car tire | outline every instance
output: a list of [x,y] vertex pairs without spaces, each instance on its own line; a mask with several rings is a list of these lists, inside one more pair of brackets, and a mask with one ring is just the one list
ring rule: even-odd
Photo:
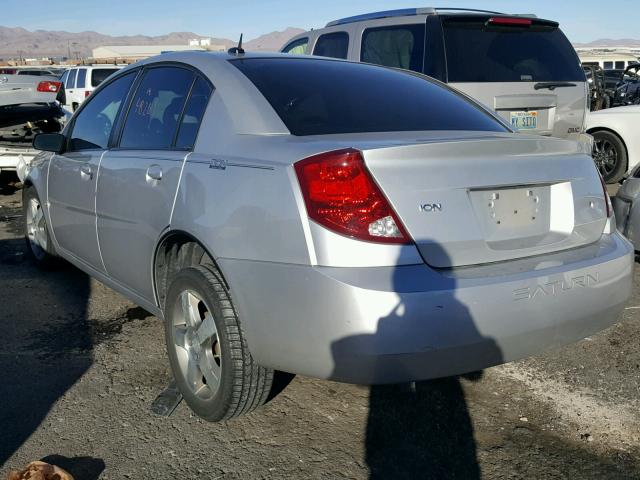
[[597,167],[606,183],[616,183],[624,176],[628,164],[626,148],[620,137],[611,131],[603,130],[591,132],[594,138],[593,157]]
[[41,269],[48,270],[56,267],[59,263],[59,259],[56,254],[49,231],[49,229],[42,205],[36,191],[35,187],[29,186],[23,189],[23,211],[25,223],[25,241],[28,255],[34,264]]
[[198,265],[182,269],[173,278],[167,294],[165,306],[165,334],[170,365],[177,385],[187,404],[199,417],[211,422],[226,420],[249,412],[269,401],[274,371],[256,364],[249,351],[241,325],[222,277],[215,267]]

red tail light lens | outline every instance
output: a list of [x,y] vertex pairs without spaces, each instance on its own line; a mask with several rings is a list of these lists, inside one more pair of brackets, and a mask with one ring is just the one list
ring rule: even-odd
[[308,216],[321,225],[337,233],[361,240],[382,243],[403,244],[411,241],[403,225],[369,172],[359,151],[352,149],[346,149],[316,155],[297,162],[294,166],[306,205]]
[[56,93],[60,90],[61,84],[61,82],[44,81],[40,81],[37,87],[37,91],[40,92],[52,93]]
[[86,90],[85,93],[85,98],[88,98],[90,96],[91,92],[91,91]]
[[492,17],[486,22],[490,25],[505,26],[532,26],[532,19],[513,17]]
[[605,198],[606,210],[607,218],[611,217],[613,213],[613,208],[610,196],[609,196],[606,185],[602,176],[600,175],[601,184],[603,189],[603,193]]

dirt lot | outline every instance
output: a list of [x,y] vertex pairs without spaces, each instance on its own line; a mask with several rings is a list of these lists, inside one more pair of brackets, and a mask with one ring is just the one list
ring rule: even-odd
[[72,267],[46,273],[36,270],[24,255],[19,185],[4,173],[0,178],[0,368],[0,475],[41,457],[67,468],[80,479],[316,478],[464,478],[640,478],[640,297],[638,287],[619,324],[578,344],[531,359],[469,376],[419,383],[415,392],[397,387],[367,388],[297,377],[282,394],[264,408],[248,416],[223,424],[207,424],[194,417],[183,403],[170,417],[159,417],[150,412],[150,404],[170,381],[159,320]]

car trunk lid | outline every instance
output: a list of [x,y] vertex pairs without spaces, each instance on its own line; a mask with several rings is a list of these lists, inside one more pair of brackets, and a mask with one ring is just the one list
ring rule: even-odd
[[503,261],[573,248],[597,241],[602,234],[606,220],[606,205],[601,184],[591,158],[577,147],[577,143],[522,135],[479,139],[475,136],[397,146],[363,149],[365,163],[394,208],[428,264],[444,268]]

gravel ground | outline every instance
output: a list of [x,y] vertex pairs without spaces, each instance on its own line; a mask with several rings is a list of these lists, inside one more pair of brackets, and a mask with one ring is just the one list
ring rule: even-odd
[[251,415],[222,424],[208,424],[193,416],[183,402],[170,417],[155,416],[149,409],[153,400],[171,380],[159,320],[111,290],[69,266],[53,272],[36,271],[25,256],[22,229],[20,186],[4,173],[0,178],[0,320],[3,330],[0,340],[0,479],[9,470],[41,458],[67,468],[78,480],[138,478],[147,479],[380,478],[533,478],[640,479],[640,415],[638,407],[640,384],[640,296],[637,288],[619,324],[577,344],[530,359],[467,376],[419,383],[415,392],[393,386],[368,388],[298,377],[273,401]]

